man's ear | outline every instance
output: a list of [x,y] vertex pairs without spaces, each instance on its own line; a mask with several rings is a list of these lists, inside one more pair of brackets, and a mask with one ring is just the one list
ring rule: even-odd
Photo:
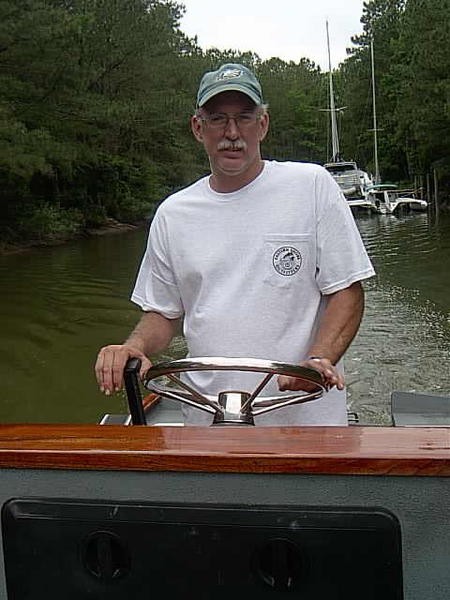
[[268,112],[264,112],[264,113],[260,119],[259,124],[260,122],[260,126],[259,141],[261,142],[264,140],[267,134],[269,128],[269,124],[270,120]]
[[202,143],[203,141],[202,121],[201,120],[198,116],[194,115],[191,118],[191,129],[193,133],[193,134],[197,141]]

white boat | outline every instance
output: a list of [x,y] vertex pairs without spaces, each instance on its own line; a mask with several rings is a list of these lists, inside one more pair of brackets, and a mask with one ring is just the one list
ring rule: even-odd
[[368,195],[377,212],[381,214],[395,214],[403,210],[426,211],[428,206],[427,202],[417,197],[415,190],[399,189],[394,184],[379,184],[368,187]]
[[351,207],[359,207],[374,210],[372,197],[368,195],[367,189],[374,184],[368,173],[359,168],[355,161],[338,161],[325,163],[324,166],[330,173],[336,181]]
[[372,200],[367,193],[367,187],[373,183],[372,179],[369,174],[358,167],[355,161],[346,161],[341,158],[336,114],[341,111],[346,107],[336,108],[335,103],[332,74],[328,24],[326,22],[327,34],[327,42],[329,65],[329,94],[330,108],[325,110],[330,113],[332,146],[332,157],[324,166],[330,173],[336,181],[347,200],[350,206],[355,208],[359,207],[374,210]]

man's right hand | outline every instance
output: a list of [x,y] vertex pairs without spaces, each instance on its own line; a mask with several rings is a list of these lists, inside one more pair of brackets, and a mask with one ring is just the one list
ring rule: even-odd
[[101,392],[107,395],[121,390],[123,386],[123,372],[128,359],[133,358],[137,358],[141,360],[140,377],[144,377],[147,371],[152,365],[151,361],[138,349],[126,344],[121,345],[109,345],[102,348],[98,354],[95,366],[95,372],[98,384]]

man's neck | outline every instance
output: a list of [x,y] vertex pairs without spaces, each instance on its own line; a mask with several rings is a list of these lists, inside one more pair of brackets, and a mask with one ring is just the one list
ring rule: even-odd
[[209,180],[210,186],[214,191],[221,193],[229,193],[234,192],[246,186],[256,179],[264,169],[265,162],[261,159],[255,164],[253,169],[244,173],[231,176],[221,173],[215,173],[213,172]]

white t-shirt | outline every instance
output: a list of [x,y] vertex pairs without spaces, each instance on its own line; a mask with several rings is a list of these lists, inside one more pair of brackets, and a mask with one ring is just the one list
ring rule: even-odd
[[[327,295],[346,288],[355,282],[373,276],[374,272],[349,208],[337,185],[325,169],[316,164],[266,161],[264,169],[254,181],[236,192],[218,193],[211,189],[207,177],[167,198],[159,207],[151,224],[147,247],[131,299],[145,311],[156,311],[171,319],[184,316],[184,332],[190,357],[213,356],[262,358],[296,364],[305,358],[319,322]],[[345,391],[333,389],[318,400],[282,409],[256,418],[256,424],[309,425],[343,425],[347,423]],[[253,390],[262,376],[251,372],[193,372],[185,378],[203,393],[215,394],[223,390]],[[207,424],[212,420],[207,413],[184,406],[186,423]],[[279,394],[275,378],[264,391],[264,395]]]

